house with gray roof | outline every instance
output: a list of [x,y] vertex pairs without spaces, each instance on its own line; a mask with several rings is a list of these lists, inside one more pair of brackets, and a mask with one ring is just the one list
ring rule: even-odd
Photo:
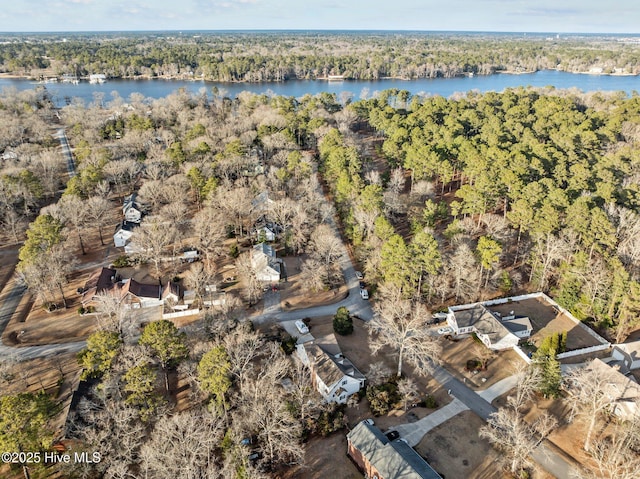
[[141,206],[137,201],[137,195],[134,193],[124,198],[123,206],[122,210],[124,219],[125,222],[134,223],[140,223],[143,215],[143,210]]
[[276,257],[275,248],[266,243],[260,243],[253,247],[251,258],[252,268],[254,269],[257,281],[270,282],[278,282],[281,277],[281,266],[280,262]]
[[612,367],[600,359],[596,358],[586,365],[587,369],[595,372],[601,377],[606,378],[606,384],[605,393],[611,401],[610,408],[610,412],[622,420],[630,420],[634,418],[640,418],[640,386],[632,376],[627,376],[620,371],[619,367],[615,365]]
[[493,350],[501,350],[513,348],[518,345],[520,339],[527,338],[531,335],[533,328],[531,322],[528,317],[518,316],[512,312],[507,316],[502,316],[498,311],[492,311],[482,303],[471,304],[449,307],[447,322],[456,335],[474,333],[489,348]]
[[347,435],[347,453],[360,469],[364,472],[365,476],[372,479],[443,479],[421,456],[402,439],[389,440],[376,426],[364,421],[354,427]]
[[615,344],[612,352],[612,356],[615,360],[619,361],[626,371],[631,371],[640,368],[640,341],[636,341],[632,342]]
[[366,378],[355,366],[350,360],[343,355],[334,334],[296,345],[296,353],[301,362],[311,369],[313,385],[328,403],[334,403],[345,404],[351,395],[358,393],[365,385]]

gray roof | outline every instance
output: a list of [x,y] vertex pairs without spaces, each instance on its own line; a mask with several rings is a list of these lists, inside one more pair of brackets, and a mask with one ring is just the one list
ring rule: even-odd
[[492,344],[496,344],[507,335],[511,334],[509,330],[485,307],[481,304],[477,304],[470,308],[461,310],[455,310],[454,313],[458,328],[474,326],[479,333],[488,336]]
[[347,434],[347,439],[354,447],[360,451],[369,462],[379,473],[382,478],[387,479],[442,479],[440,475],[412,448],[406,442],[399,440],[389,441],[383,433],[376,427],[361,421],[354,429]]
[[326,344],[305,343],[304,347],[316,373],[322,380],[326,386],[331,386],[342,379],[346,375],[358,380],[365,380],[366,378],[353,364],[349,359],[345,358],[339,350],[337,354],[334,354],[335,350],[326,348]]
[[276,257],[276,253],[274,249],[271,245],[268,244],[263,242],[256,245],[254,245],[253,250],[263,254],[269,258],[274,258]]
[[515,333],[522,331],[531,331],[533,328],[530,319],[527,317],[519,317],[517,316],[511,319],[506,318],[502,318],[502,323],[510,332]]

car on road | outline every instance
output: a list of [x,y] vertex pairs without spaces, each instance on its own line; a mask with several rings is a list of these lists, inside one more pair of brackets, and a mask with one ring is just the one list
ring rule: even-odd
[[362,299],[367,300],[369,299],[369,294],[367,289],[362,289],[360,290],[360,294],[362,298]]
[[360,290],[361,289],[365,289],[366,287],[366,283],[363,281],[359,281]]
[[301,320],[296,320],[295,323],[295,325],[298,331],[302,334],[307,334],[309,333],[309,329],[305,323]]
[[453,333],[453,331],[451,327],[441,327],[443,328],[438,328],[437,332],[441,335],[449,334]]
[[362,280],[364,277],[363,273],[359,271],[355,271],[355,275],[358,280]]

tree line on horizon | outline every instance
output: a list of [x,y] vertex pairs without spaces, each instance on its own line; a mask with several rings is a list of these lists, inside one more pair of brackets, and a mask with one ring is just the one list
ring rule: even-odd
[[85,76],[92,73],[102,73],[114,78],[156,77],[173,78],[196,78],[214,81],[245,82],[278,81],[325,78],[329,75],[342,75],[347,79],[374,80],[389,77],[407,79],[453,77],[471,74],[485,75],[503,71],[517,72],[556,69],[571,72],[585,72],[593,68],[601,68],[603,73],[639,74],[640,70],[640,48],[635,44],[605,38],[575,37],[562,38],[522,37],[494,34],[473,35],[434,33],[343,33],[335,32],[289,33],[284,32],[207,34],[184,35],[173,33],[162,34],[76,35],[32,35],[26,43],[18,36],[9,36],[0,45],[0,71],[36,78],[45,74]]

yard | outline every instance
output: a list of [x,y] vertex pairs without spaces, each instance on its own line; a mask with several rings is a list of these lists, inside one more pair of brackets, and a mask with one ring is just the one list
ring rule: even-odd
[[554,333],[558,333],[567,332],[567,342],[566,349],[569,351],[599,345],[597,339],[588,333],[580,326],[573,321],[563,313],[557,311],[553,305],[549,304],[540,298],[533,298],[520,301],[515,301],[489,307],[490,310],[499,312],[504,316],[508,315],[512,310],[517,316],[528,316],[533,326],[533,332],[530,341],[538,346],[544,338]]
[[[465,338],[449,340],[442,338],[443,351],[441,357],[445,368],[467,384],[471,389],[485,389],[499,381],[513,374],[517,365],[524,362],[520,356],[511,350],[492,353],[489,349],[469,336]],[[466,370],[467,361],[482,359],[487,359],[487,368],[476,373]]]

